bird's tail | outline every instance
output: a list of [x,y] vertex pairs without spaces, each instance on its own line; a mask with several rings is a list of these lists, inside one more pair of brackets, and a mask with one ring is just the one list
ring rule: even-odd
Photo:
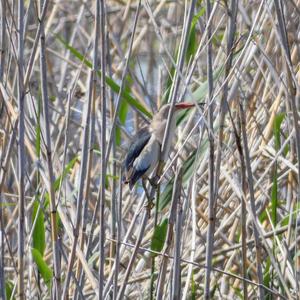
[[129,188],[131,191],[134,185],[133,180],[132,182],[131,178],[127,178],[125,174],[123,174],[122,178],[122,182],[125,184],[129,184]]

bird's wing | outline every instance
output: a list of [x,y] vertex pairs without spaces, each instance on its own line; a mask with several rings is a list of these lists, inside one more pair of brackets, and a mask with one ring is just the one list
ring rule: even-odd
[[158,162],[160,153],[160,143],[155,139],[150,139],[149,141],[133,164],[132,171],[130,175],[129,182],[130,190],[134,185],[144,174],[149,175],[150,175],[156,166]]
[[125,172],[124,176],[123,181],[128,182],[129,179],[133,170],[133,166],[134,162],[136,159],[140,154],[150,139],[151,135],[148,129],[146,127],[144,128],[143,128],[135,135],[126,155],[124,162],[124,166]]

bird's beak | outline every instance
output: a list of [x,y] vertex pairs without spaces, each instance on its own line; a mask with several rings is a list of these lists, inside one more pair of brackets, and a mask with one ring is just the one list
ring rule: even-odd
[[179,102],[181,103],[177,103],[176,102],[175,107],[176,110],[187,109],[191,108],[195,106],[195,104],[184,102]]

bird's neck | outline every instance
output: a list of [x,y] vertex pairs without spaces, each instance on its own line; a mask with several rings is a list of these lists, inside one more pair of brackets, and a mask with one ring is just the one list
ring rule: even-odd
[[[151,127],[151,131],[157,141],[162,145],[163,143],[164,135],[167,123],[167,120],[161,120],[159,121],[158,121],[154,124]],[[176,126],[175,122],[175,118],[172,118],[171,123],[169,135],[170,142],[172,141],[175,133],[175,126]]]

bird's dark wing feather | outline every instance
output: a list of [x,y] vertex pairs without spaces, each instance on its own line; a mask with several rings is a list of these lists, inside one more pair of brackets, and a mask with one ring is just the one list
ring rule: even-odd
[[141,170],[141,169],[139,170],[135,168],[134,167],[131,175],[129,181],[128,180],[130,190],[132,190],[133,187],[138,180],[145,174],[148,169],[148,168]]
[[151,136],[150,131],[146,128],[142,128],[135,136],[128,150],[128,152],[124,161],[125,175],[123,179],[126,182],[129,178],[132,171],[133,164],[135,160],[140,154],[148,142]]
[[129,182],[129,186],[131,190],[132,188],[137,181],[145,174],[149,176],[155,167],[159,159],[160,151],[160,143],[156,140],[152,140],[150,139],[146,146],[144,148],[139,156],[134,162],[129,178],[128,176]]

